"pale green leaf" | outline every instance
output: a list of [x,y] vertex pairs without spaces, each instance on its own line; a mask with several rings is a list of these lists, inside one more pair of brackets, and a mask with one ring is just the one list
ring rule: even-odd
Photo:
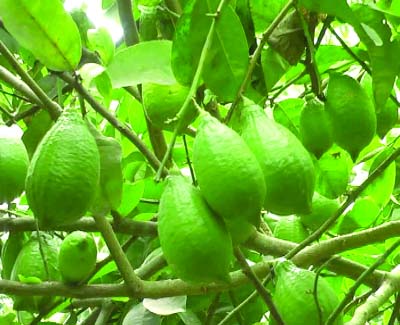
[[163,40],[143,42],[126,48],[116,54],[106,70],[109,75],[114,88],[129,86],[150,82],[162,84],[174,84],[176,81],[173,75],[171,67],[171,41]]
[[21,45],[33,53],[34,56],[50,69],[58,71],[70,71],[75,69],[80,61],[82,49],[79,31],[75,23],[71,17],[64,9],[61,1],[47,0],[36,1],[20,0],[0,0],[0,7],[1,18],[6,28],[10,33]]

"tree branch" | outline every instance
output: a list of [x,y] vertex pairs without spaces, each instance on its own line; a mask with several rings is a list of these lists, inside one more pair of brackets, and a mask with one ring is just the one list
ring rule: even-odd
[[132,9],[132,0],[117,0],[118,11],[121,23],[123,30],[125,42],[127,46],[135,45],[135,44],[139,43],[139,35],[136,24],[134,20]]
[[[113,220],[109,220],[114,231],[131,235],[142,236],[148,236],[153,237],[157,236],[157,225],[155,222],[147,221],[137,221],[125,218],[121,218],[117,222]],[[0,232],[5,232],[12,231],[16,232],[27,231],[36,231],[35,219],[29,217],[7,218],[0,218]],[[99,228],[91,217],[83,217],[77,221],[66,225],[54,227],[50,229],[45,227],[40,229],[43,230],[64,231],[69,232],[77,230],[88,232],[98,232]]]
[[9,84],[13,88],[23,94],[25,97],[38,106],[42,106],[42,102],[36,95],[27,85],[27,84],[12,74],[12,73],[2,66],[0,66],[0,79]]
[[[142,281],[142,287],[135,293],[130,292],[127,284],[101,284],[74,286],[69,286],[59,282],[43,282],[39,284],[26,284],[15,281],[5,280],[0,280],[0,293],[8,295],[29,296],[58,296],[76,298],[94,298],[117,297],[148,298],[158,298],[185,295],[203,295],[209,293],[226,291],[248,283],[247,277],[240,270],[231,273],[231,281],[229,284],[213,283],[205,285],[201,285],[191,284],[178,279],[171,280],[151,281]],[[265,276],[269,271],[269,263],[265,262],[261,262],[252,266],[252,270],[260,277]]]
[[57,119],[60,114],[61,114],[62,110],[60,106],[49,98],[47,95],[40,87],[25,70],[21,67],[19,63],[1,40],[0,41],[0,52],[16,71],[21,78],[25,83],[40,100],[42,105],[48,110],[53,119]]
[[376,227],[353,233],[322,241],[306,248],[292,259],[297,264],[304,266],[315,263],[315,257],[317,256],[322,260],[339,253],[371,244],[384,241],[387,239],[400,236],[400,221],[392,221],[392,222],[388,222]]
[[350,325],[365,325],[374,313],[378,312],[380,306],[381,306],[394,294],[400,289],[400,266],[396,266],[388,275],[386,280],[382,284],[380,288],[366,300],[366,302],[355,310],[353,317],[347,324]]
[[128,286],[131,293],[135,294],[137,292],[141,290],[142,286],[142,282],[140,278],[136,275],[127,257],[122,249],[110,224],[106,218],[103,216],[94,215],[93,217],[96,223],[100,230],[102,235],[113,258],[125,282]]

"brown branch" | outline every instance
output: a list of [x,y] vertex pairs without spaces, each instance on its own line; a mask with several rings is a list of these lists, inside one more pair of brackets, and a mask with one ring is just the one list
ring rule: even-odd
[[117,0],[118,11],[121,23],[123,30],[125,42],[127,46],[130,46],[139,43],[139,35],[136,24],[134,20],[132,8],[132,0]]

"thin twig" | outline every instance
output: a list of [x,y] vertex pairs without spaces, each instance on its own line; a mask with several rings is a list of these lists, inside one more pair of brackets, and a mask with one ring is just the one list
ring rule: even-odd
[[48,110],[53,119],[57,119],[60,114],[61,114],[62,110],[60,106],[49,98],[47,95],[34,80],[21,66],[18,61],[14,58],[13,54],[9,51],[5,44],[0,40],[0,52],[4,57],[16,71],[21,78],[32,91],[40,100],[42,105]]
[[251,77],[256,66],[259,58],[262,52],[262,50],[268,39],[279,24],[285,17],[294,4],[298,1],[294,0],[290,0],[282,9],[280,12],[262,35],[260,42],[257,47],[252,56],[245,77],[229,110],[225,119],[225,123],[229,122],[232,116],[234,110],[241,100],[242,96],[251,80]]
[[284,325],[284,323],[272,300],[272,298],[270,294],[263,285],[258,278],[251,269],[247,263],[245,257],[241,251],[237,246],[234,250],[235,256],[242,269],[245,274],[253,284],[257,291],[268,307],[272,316],[276,321],[280,325]]

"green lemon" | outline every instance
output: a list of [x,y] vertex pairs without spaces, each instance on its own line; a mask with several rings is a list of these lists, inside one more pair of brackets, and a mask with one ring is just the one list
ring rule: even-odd
[[25,187],[25,180],[27,173],[29,160],[27,151],[18,133],[22,131],[16,126],[9,127],[5,126],[0,126],[0,203],[10,202],[20,195],[23,191]]
[[1,260],[2,268],[1,275],[2,279],[10,279],[12,270],[16,259],[19,253],[23,246],[24,242],[24,232],[12,232],[10,231],[9,235],[1,251]]
[[[58,262],[58,248],[60,244],[60,240],[56,237],[52,237],[49,235],[44,233],[40,233],[41,247],[40,247],[38,238],[35,233],[31,238],[22,248],[18,255],[11,273],[11,280],[27,283],[37,283],[41,281],[58,281],[60,277],[57,266]],[[33,312],[39,312],[50,305],[54,301],[54,297],[42,296],[16,296],[13,298],[14,302],[14,309],[19,311],[21,310]],[[46,267],[42,258],[41,249],[43,253],[46,265]]]
[[287,217],[281,217],[275,226],[273,233],[274,237],[280,239],[294,242],[299,243],[301,242],[309,236],[309,234],[307,230],[304,226],[299,217],[295,216],[289,216]]
[[[291,261],[284,261],[277,265],[275,269],[276,279],[275,291],[273,295],[273,301],[285,325],[292,325],[313,324],[311,325],[323,324],[339,303],[339,300],[335,292],[326,280],[320,276],[318,278],[316,296],[314,293],[314,289],[316,278],[316,273],[296,267]],[[340,325],[344,323],[341,315],[333,324]],[[322,320],[319,315],[316,299],[317,299]]]
[[311,209],[312,197],[314,192],[315,180],[315,175],[314,166],[310,155],[299,140],[287,129],[266,116],[261,107],[248,100],[246,100],[242,108],[240,117],[241,123],[240,134],[253,152],[261,166],[264,176],[266,188],[266,195],[264,205],[265,209],[277,215],[287,215],[299,213],[308,213]]
[[330,75],[326,98],[326,110],[332,123],[334,140],[337,144],[350,153],[351,157],[355,161],[362,149],[366,147],[374,137],[376,130],[376,117],[374,105],[367,93],[356,80],[348,76],[334,73]]
[[316,191],[326,197],[332,199],[336,198],[345,193],[350,179],[352,164],[350,156],[347,152],[336,146],[333,146],[329,151],[322,155],[316,164],[317,179],[316,186]]
[[[143,103],[146,115],[153,125],[161,129],[169,130],[173,130],[176,124],[177,115],[183,104],[189,92],[189,88],[178,83],[171,85],[164,85],[152,83],[147,83],[142,85]],[[182,129],[186,128],[197,116],[198,114],[197,110],[193,103],[189,103],[190,107],[189,107],[186,115],[182,117],[184,121]]]
[[232,256],[232,242],[229,234],[222,220],[215,216],[204,200],[199,190],[191,185],[183,176],[170,176],[161,198],[159,209],[158,230],[161,248],[168,263],[177,276],[186,281],[200,283],[204,283],[212,281],[221,281],[225,282],[229,280],[229,269]]
[[28,172],[26,184],[26,194],[29,205],[41,227],[45,226],[52,227],[73,222],[83,216],[90,206],[95,196],[99,180],[100,167],[98,150],[95,140],[77,110],[71,108],[65,111],[41,141],[34,154]]
[[301,112],[300,119],[300,134],[301,140],[306,149],[313,153],[318,158],[332,146],[333,140],[332,127],[323,103],[316,99],[312,99],[306,103]]
[[93,237],[88,233],[81,231],[74,231],[65,237],[61,245],[58,260],[58,265],[63,281],[67,283],[74,284],[81,282],[87,279],[87,278],[95,268],[97,255],[97,249]]
[[194,141],[193,150],[193,165],[200,189],[210,207],[225,220],[235,242],[241,242],[247,239],[254,229],[253,225],[258,226],[260,222],[260,214],[265,196],[265,187],[262,170],[257,160],[243,139],[234,131],[208,114],[203,116]]

